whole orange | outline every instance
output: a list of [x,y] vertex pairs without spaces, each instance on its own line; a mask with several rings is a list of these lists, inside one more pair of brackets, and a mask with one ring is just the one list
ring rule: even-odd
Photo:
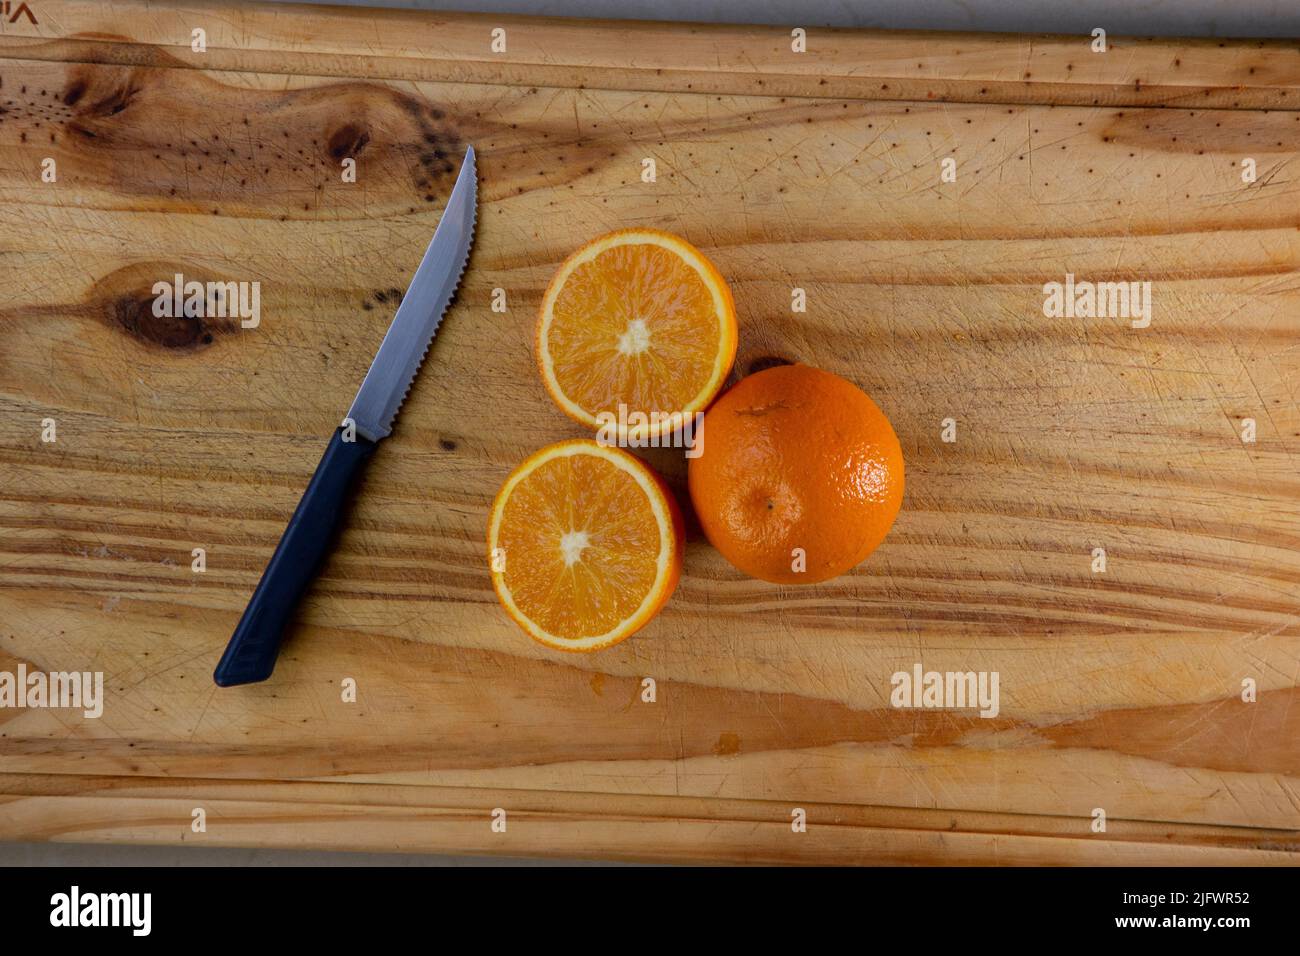
[[904,489],[904,464],[899,441],[888,419],[861,389],[835,374],[803,365],[774,367],[746,377],[721,397],[704,416],[701,455],[688,461],[689,492],[704,533],[712,545],[737,568],[756,578],[779,583],[816,583],[843,574],[866,558],[882,542],[900,510]]

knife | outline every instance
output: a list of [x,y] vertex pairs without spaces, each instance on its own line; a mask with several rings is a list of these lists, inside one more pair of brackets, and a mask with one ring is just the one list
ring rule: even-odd
[[440,222],[345,419],[334,434],[213,674],[217,685],[225,687],[262,681],[271,676],[285,630],[297,605],[327,554],[349,492],[379,443],[388,434],[459,283],[470,253],[475,230],[477,189],[475,155],[472,145],[468,150]]

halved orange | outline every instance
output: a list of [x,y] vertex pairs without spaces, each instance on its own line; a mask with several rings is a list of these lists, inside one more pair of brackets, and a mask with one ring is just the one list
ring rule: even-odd
[[[618,437],[651,437],[672,432],[680,423],[681,417],[703,411],[719,391],[734,361],[738,330],[731,293],[723,277],[698,249],[675,235],[651,229],[630,229],[609,233],[586,244],[564,260],[543,296],[536,336],[537,358],[543,380],[553,400],[574,420],[594,428],[618,422]],[[646,415],[645,421],[633,416],[631,425],[623,424],[635,413]]]
[[676,502],[658,477],[645,464],[627,452],[585,438],[556,443],[534,453],[509,475],[493,503],[488,530],[488,553],[494,587],[504,608],[522,629],[545,646],[568,651],[594,651],[621,642],[648,622],[670,596],[680,576],[684,534]]

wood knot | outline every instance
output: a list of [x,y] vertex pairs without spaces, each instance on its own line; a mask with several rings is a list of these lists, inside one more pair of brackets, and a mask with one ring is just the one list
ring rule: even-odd
[[353,123],[345,123],[333,132],[328,138],[326,146],[328,153],[334,161],[339,162],[346,158],[355,158],[370,141],[370,135],[368,131]]
[[138,339],[170,349],[195,349],[212,343],[214,336],[202,318],[181,316],[155,316],[154,311],[155,297],[150,293],[126,295],[114,300],[112,308],[114,322],[121,328]]
[[232,310],[236,303],[230,301],[222,286],[235,284],[204,283],[205,296],[201,309],[177,308],[174,295],[166,293],[161,297],[154,292],[157,281],[148,277],[146,267],[137,266],[109,276],[99,282],[94,300],[98,301],[109,326],[125,332],[139,341],[174,351],[191,351],[208,347],[219,337],[239,332],[241,321]]
[[70,107],[76,105],[86,92],[87,84],[84,80],[78,79],[71,82],[64,92],[62,100],[65,105]]

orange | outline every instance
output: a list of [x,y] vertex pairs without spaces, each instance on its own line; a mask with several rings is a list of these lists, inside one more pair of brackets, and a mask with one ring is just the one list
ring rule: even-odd
[[543,381],[554,402],[571,418],[590,427],[615,426],[619,438],[651,438],[673,432],[683,417],[703,410],[718,393],[730,370],[736,350],[737,326],[731,293],[723,277],[698,249],[673,234],[649,229],[631,229],[609,233],[586,244],[564,260],[543,296],[536,335],[537,358]]
[[904,465],[899,442],[887,418],[863,391],[837,375],[801,364],[767,369],[741,380],[706,413],[703,423],[701,455],[689,461],[688,478],[692,501],[707,539],[736,567],[754,577],[777,583],[816,583],[840,575],[864,560],[882,542],[900,510],[904,488]]
[[648,622],[669,598],[680,576],[683,544],[682,521],[674,499],[654,473],[630,453],[586,439],[559,442],[535,452],[508,476],[492,507],[488,533],[489,559],[494,586],[501,604],[525,632],[546,646],[567,651],[593,651],[621,642]]

